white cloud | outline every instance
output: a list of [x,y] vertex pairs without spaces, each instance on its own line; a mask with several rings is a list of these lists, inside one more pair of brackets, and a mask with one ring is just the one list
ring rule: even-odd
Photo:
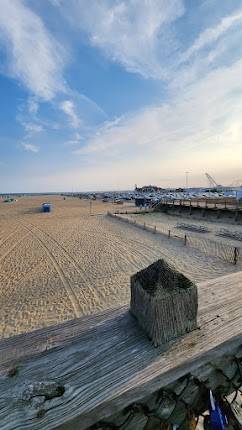
[[28,123],[23,123],[24,127],[26,132],[31,135],[42,132],[44,130],[42,125],[34,123],[30,123],[32,122]]
[[[141,2],[137,0],[93,0],[87,7],[86,0],[69,0],[68,5],[63,1],[58,1],[56,5],[65,17],[71,22],[75,29],[79,29],[81,33],[86,33],[91,44],[101,50],[111,61],[119,63],[128,71],[139,73],[142,77],[166,81],[170,84],[169,88],[185,85],[191,80],[195,80],[211,70],[215,63],[220,61],[222,56],[227,57],[234,55],[239,49],[240,44],[236,30],[242,22],[242,10],[240,9],[214,22],[213,26],[201,31],[189,47],[184,49],[185,45],[176,28],[176,22],[181,16],[184,20],[181,28],[179,23],[177,27],[188,35],[190,31],[189,24],[194,14],[200,14],[200,7],[190,7],[185,11],[184,0],[145,0]],[[229,43],[222,43],[230,30],[234,31],[234,41],[229,40],[233,46],[232,53],[228,47]],[[189,36],[186,44],[191,42],[191,36]],[[192,30],[191,34],[195,34],[196,26]],[[205,48],[210,48],[208,53]],[[237,39],[237,47],[234,46]]]
[[34,153],[38,153],[40,149],[38,146],[30,143],[21,143],[21,145],[25,151],[29,151]]
[[[154,105],[146,106],[142,111],[127,114],[108,123],[106,115],[94,102],[67,87],[63,81],[63,69],[66,58],[62,56],[62,48],[50,34],[39,17],[26,6],[32,3],[22,0],[0,0],[4,6],[0,18],[0,28],[2,35],[0,41],[8,50],[8,73],[20,80],[34,94],[28,99],[27,116],[21,118],[27,134],[26,142],[31,141],[29,134],[42,132],[42,125],[53,129],[53,110],[57,111],[56,122],[65,115],[72,128],[70,135],[65,143],[73,153],[81,155],[73,158],[73,165],[78,158],[86,164],[82,171],[86,188],[91,176],[93,181],[105,182],[106,186],[115,184],[113,177],[117,177],[123,186],[143,179],[156,182],[161,177],[182,176],[185,170],[208,171],[218,169],[222,172],[229,169],[239,172],[242,155],[242,131],[241,124],[242,98],[242,68],[240,40],[238,36],[241,30],[242,14],[241,9],[222,18],[219,10],[219,20],[209,16],[209,28],[196,31],[199,25],[207,20],[198,18],[200,7],[192,6],[185,12],[183,0],[77,0],[49,0],[74,24],[75,32],[72,36],[75,45],[79,29],[79,39],[83,43],[83,33],[87,36],[90,44],[104,53],[109,60],[121,64],[126,70],[138,73],[144,77],[164,80],[157,87],[156,100],[161,100]],[[40,120],[39,98],[51,101],[52,113],[46,122]],[[29,143],[22,143],[23,149],[38,153],[39,148]],[[66,128],[60,123],[60,130]],[[51,100],[62,91],[58,98]],[[191,32],[191,22],[195,22]],[[122,85],[126,83],[124,74]],[[164,88],[166,99],[162,96]],[[193,20],[195,13],[197,21]]]
[[196,53],[209,45],[213,44],[215,42],[234,25],[242,21],[242,11],[240,10],[235,14],[230,15],[223,18],[221,20],[218,24],[205,30],[201,32],[190,48],[185,52],[181,55],[180,62],[186,62]]
[[75,106],[73,102],[70,100],[66,100],[62,102],[61,101],[60,107],[63,112],[68,116],[70,123],[73,128],[79,128],[81,124],[81,121],[75,110]]
[[[62,91],[64,87],[62,76],[62,72],[65,60],[65,53],[59,43],[53,38],[44,25],[40,17],[38,16],[26,6],[23,0],[1,0],[0,27],[0,42],[5,48],[7,52],[7,64],[5,68],[5,73],[19,80],[34,94],[44,100],[49,100],[53,98],[57,92]],[[37,106],[32,104],[29,108],[36,111]]]
[[76,132],[74,135],[74,139],[78,141],[80,141],[81,137],[80,133]]
[[39,104],[36,99],[35,99],[32,97],[31,96],[28,100],[28,110],[30,115],[36,115],[39,109]]
[[163,76],[165,67],[164,66],[171,52],[176,50],[176,43],[169,26],[173,22],[184,13],[183,0],[124,0],[120,1],[106,0],[93,0],[87,4],[86,0],[75,1],[69,0],[67,4],[59,2],[60,8],[65,16],[68,16],[74,26],[87,33],[90,43],[94,46],[102,50],[108,58],[123,65],[129,71],[139,73],[144,77],[159,78]]
[[[160,176],[182,175],[185,170],[193,170],[203,172],[211,168],[222,171],[233,167],[238,170],[242,160],[242,133],[241,122],[242,100],[242,82],[240,78],[242,74],[242,59],[229,67],[224,67],[214,71],[188,87],[183,88],[174,98],[165,104],[146,108],[143,112],[122,118],[114,123],[100,129],[89,141],[87,147],[78,149],[75,153],[88,156],[89,162],[97,162],[102,159],[111,168],[113,162],[119,158],[125,169],[125,175],[132,177],[136,173],[138,178],[141,164],[138,160],[142,159],[152,180]],[[127,169],[127,159],[132,167],[132,172]]]
[[80,133],[76,133],[72,136],[73,137],[65,142],[64,143],[65,146],[72,146],[80,144],[81,140],[81,136]]

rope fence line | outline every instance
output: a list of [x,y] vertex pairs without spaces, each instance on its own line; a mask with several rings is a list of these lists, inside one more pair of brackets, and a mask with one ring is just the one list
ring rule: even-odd
[[[150,232],[154,234],[160,234],[165,236],[169,238],[173,238],[183,242],[184,246],[187,246],[198,249],[202,252],[208,255],[219,258],[225,261],[233,264],[237,264],[238,262],[242,262],[242,250],[241,248],[228,245],[205,238],[198,238],[194,236],[183,234],[173,229],[169,229],[159,226],[159,228],[155,225],[147,224],[146,222],[142,223],[139,222],[135,219],[128,217],[129,213],[115,213],[107,212],[108,216],[115,218],[124,222]],[[134,213],[142,213],[138,211]]]

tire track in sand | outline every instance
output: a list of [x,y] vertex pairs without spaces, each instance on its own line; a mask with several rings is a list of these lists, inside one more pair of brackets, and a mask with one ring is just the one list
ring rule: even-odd
[[113,235],[111,244],[109,245],[113,250],[115,254],[116,263],[124,273],[127,269],[123,269],[122,264],[117,260],[123,260],[124,264],[126,264],[136,270],[141,271],[143,264],[150,264],[152,260],[152,257],[150,258],[140,250],[137,249],[137,244],[140,245],[140,241],[139,243],[138,240],[134,247],[132,241],[130,241],[128,237],[125,237],[125,241],[121,236],[120,238],[120,233]]
[[13,230],[15,231],[13,231],[9,234],[4,237],[2,237],[4,238],[0,240],[0,246],[1,246],[12,236],[16,233],[19,228],[19,226],[18,226]]
[[22,237],[16,242],[14,244],[9,250],[2,255],[0,257],[0,262],[5,258],[16,248],[18,244],[22,242],[24,238],[25,239],[29,234],[29,232]]
[[[53,246],[57,246],[57,249],[61,251],[65,259],[69,261],[67,267],[69,267],[71,263],[80,277],[83,284],[81,286],[78,291],[78,297],[74,290],[71,286],[71,283],[66,279],[67,283],[69,284],[72,291],[76,299],[78,305],[79,311],[79,316],[86,310],[90,309],[91,302],[97,304],[100,302],[100,298],[94,288],[89,286],[94,282],[87,276],[86,276],[76,260],[72,256],[57,240],[48,233],[43,230],[32,223],[28,223],[34,230],[39,232],[39,234],[42,234],[45,239],[49,240],[49,243]],[[80,293],[81,299],[77,300]],[[25,228],[29,229],[28,227],[23,224]],[[80,301],[83,306],[83,309],[80,305]],[[58,266],[60,266],[57,261]],[[49,249],[48,247],[45,248]]]
[[30,225],[36,230],[37,230],[46,237],[51,241],[49,242],[54,242],[57,246],[66,256],[66,257],[71,263],[75,268],[77,272],[80,276],[84,285],[84,287],[89,293],[90,294],[88,302],[87,302],[85,297],[84,296],[84,292],[81,290],[83,297],[84,301],[87,305],[91,298],[95,301],[99,300],[98,296],[94,289],[89,286],[88,284],[92,283],[92,279],[86,275],[81,267],[74,257],[67,251],[61,243],[60,243],[52,236],[47,232],[43,230],[32,223],[28,225]]
[[35,232],[26,226],[27,225],[22,224],[29,233],[38,241],[41,246],[45,251],[52,263],[61,280],[67,295],[71,303],[76,317],[79,317],[81,313],[81,309],[79,303],[79,302],[73,289],[66,277],[62,269],[57,261],[55,257],[45,244],[41,238],[39,238]]

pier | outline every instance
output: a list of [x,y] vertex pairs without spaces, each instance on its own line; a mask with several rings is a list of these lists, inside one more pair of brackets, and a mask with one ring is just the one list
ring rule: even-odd
[[201,217],[205,217],[211,215],[217,219],[224,216],[228,216],[235,221],[241,222],[242,218],[242,200],[237,201],[233,198],[223,199],[209,199],[195,199],[189,200],[185,199],[175,200],[162,200],[153,208],[157,211],[174,211],[183,212],[190,215],[197,214],[199,213]]
[[242,211],[242,200],[235,201],[237,200],[231,198],[229,199],[192,199],[166,200],[162,200],[159,204],[163,205],[176,206],[182,206],[196,208],[211,209],[218,210],[222,210],[226,209],[232,211]]

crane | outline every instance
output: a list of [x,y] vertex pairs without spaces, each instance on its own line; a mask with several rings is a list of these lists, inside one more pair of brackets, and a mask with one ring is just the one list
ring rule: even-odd
[[210,187],[213,188],[217,188],[219,186],[209,173],[205,173],[206,176],[209,182]]

